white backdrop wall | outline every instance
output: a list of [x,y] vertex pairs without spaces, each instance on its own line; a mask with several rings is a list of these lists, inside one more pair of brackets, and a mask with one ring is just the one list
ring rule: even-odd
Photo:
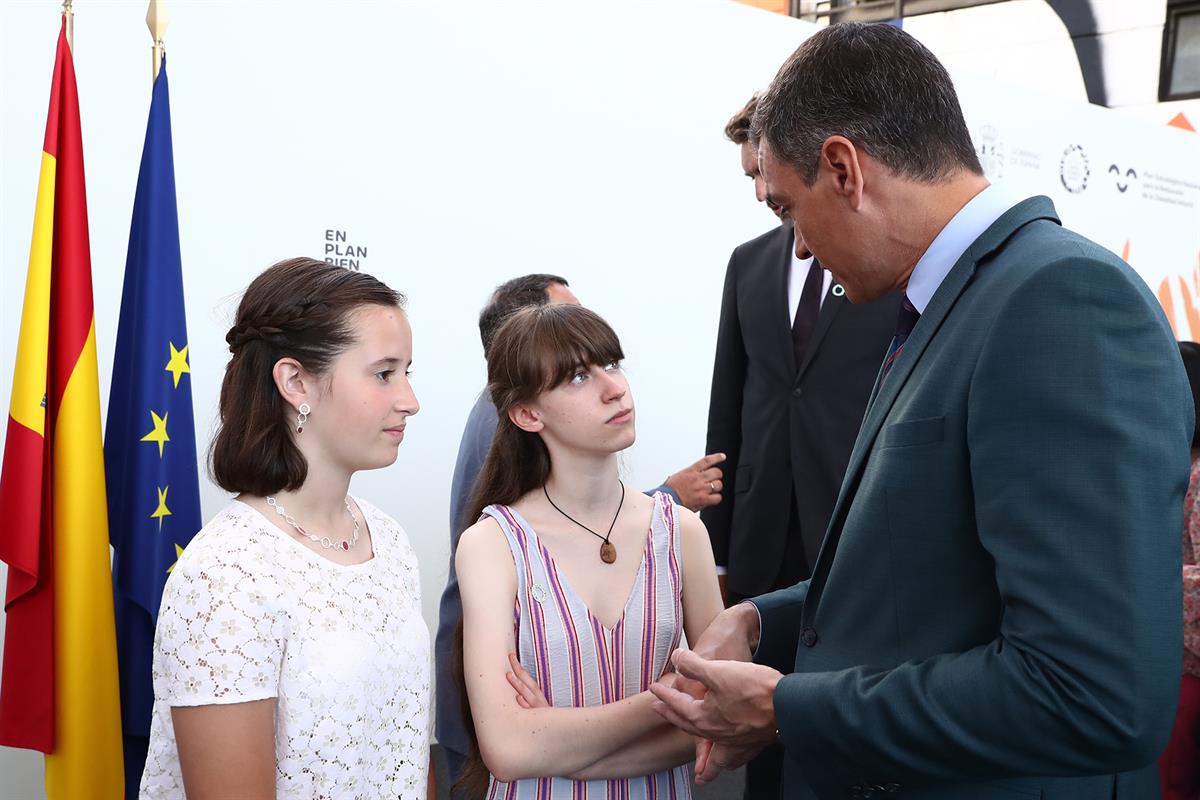
[[[168,42],[177,183],[198,441],[208,445],[226,351],[223,339],[239,293],[257,271],[283,256],[324,256],[329,237],[361,254],[358,265],[408,294],[415,339],[415,386],[422,403],[394,467],[358,476],[352,490],[374,501],[406,525],[421,560],[425,616],[432,629],[448,563],[448,486],[462,425],[485,376],[475,319],[492,286],[534,270],[564,274],[584,302],[606,316],[623,338],[639,412],[639,441],[624,460],[629,482],[646,488],[701,455],[721,284],[730,248],[772,226],[721,133],[725,121],[815,27],[725,0],[612,0],[604,3],[510,2],[174,2]],[[1093,107],[1050,99],[956,70],[965,112],[988,175],[1020,192],[1050,194],[1066,223],[1128,258],[1173,309],[1180,338],[1200,336],[1195,297],[1200,296],[1200,138]],[[84,134],[102,397],[106,401],[132,201],[149,100],[149,51],[144,0],[77,2],[75,54]],[[7,410],[58,18],[55,2],[0,0],[0,408]],[[0,800],[42,797],[40,755],[0,748]],[[206,519],[227,501],[222,491],[205,481],[201,491]]]
[[[328,230],[343,231],[347,244],[367,249],[360,266],[409,295],[415,350],[415,387],[422,404],[393,467],[357,476],[352,490],[376,502],[405,525],[420,555],[425,614],[432,628],[448,564],[448,489],[462,425],[485,376],[475,320],[492,287],[509,277],[541,270],[566,275],[582,300],[608,318],[623,338],[639,412],[639,441],[624,461],[632,485],[650,487],[702,454],[712,354],[724,267],[731,247],[769,228],[774,219],[754,200],[722,125],[812,29],[806,24],[723,0],[616,0],[604,3],[498,2],[174,2],[167,40],[179,209],[198,439],[203,448],[210,437],[226,350],[223,338],[240,292],[256,272],[283,256],[324,254]],[[149,101],[151,63],[144,2],[76,2],[75,56],[83,126],[101,376],[110,373],[131,209]],[[0,408],[7,412],[58,18],[53,2],[0,0]],[[0,748],[0,798],[41,797],[41,758],[35,754]],[[206,519],[227,502],[221,490],[206,482],[201,492]]]

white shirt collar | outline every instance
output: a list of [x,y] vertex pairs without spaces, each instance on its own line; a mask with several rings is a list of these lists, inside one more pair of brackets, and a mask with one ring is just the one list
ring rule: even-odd
[[992,184],[984,189],[967,203],[942,229],[921,257],[914,268],[905,291],[909,300],[919,313],[923,313],[942,282],[966,250],[1001,216],[1022,199],[1003,187]]

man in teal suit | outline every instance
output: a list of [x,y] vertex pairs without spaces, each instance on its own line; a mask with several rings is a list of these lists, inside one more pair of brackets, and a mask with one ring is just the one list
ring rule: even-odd
[[1062,227],[1048,198],[1012,198],[982,176],[951,81],[938,60],[913,38],[892,26],[845,23],[824,29],[805,42],[783,67],[759,105],[760,164],[770,197],[803,223],[803,239],[857,303],[898,288],[906,293],[895,337],[883,363],[812,578],[725,611],[690,652],[676,653],[677,670],[696,682],[686,694],[656,683],[657,707],[670,721],[707,740],[698,750],[699,781],[740,763],[776,738],[786,746],[784,798],[869,797],[1080,800],[1150,798],[1157,795],[1156,759],[1171,729],[1182,664],[1179,538],[1194,411],[1172,331],[1144,282],[1113,254]]

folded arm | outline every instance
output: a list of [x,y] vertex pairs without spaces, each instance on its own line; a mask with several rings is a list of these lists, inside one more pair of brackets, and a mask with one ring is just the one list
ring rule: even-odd
[[516,594],[516,577],[510,550],[497,522],[487,518],[466,531],[460,541],[456,561],[464,612],[464,673],[481,754],[493,776],[506,783],[523,778],[573,774],[597,762],[662,725],[662,719],[651,709],[652,696],[645,692],[605,705],[564,708],[552,707],[522,708],[505,676],[509,672],[508,655],[516,650],[513,622],[513,606]]

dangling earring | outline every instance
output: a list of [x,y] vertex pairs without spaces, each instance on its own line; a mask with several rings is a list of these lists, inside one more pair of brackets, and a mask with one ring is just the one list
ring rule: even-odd
[[301,433],[303,429],[303,426],[307,421],[312,408],[305,402],[300,404],[298,411],[298,415],[296,429],[296,433]]

